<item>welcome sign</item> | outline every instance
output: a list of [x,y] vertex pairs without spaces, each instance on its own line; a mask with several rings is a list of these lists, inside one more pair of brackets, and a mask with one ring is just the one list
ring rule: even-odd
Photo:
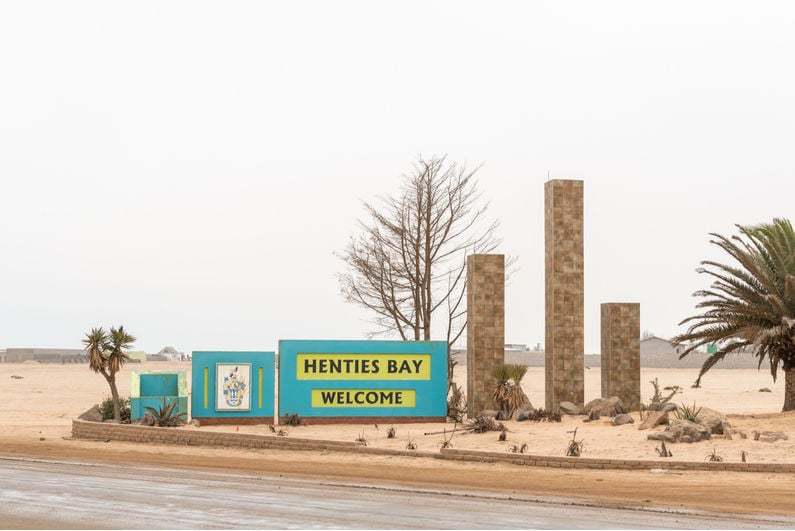
[[279,344],[279,414],[297,414],[305,418],[334,418],[357,417],[377,418],[392,417],[416,418],[420,420],[443,419],[446,415],[447,367],[447,342],[354,341],[282,340]]

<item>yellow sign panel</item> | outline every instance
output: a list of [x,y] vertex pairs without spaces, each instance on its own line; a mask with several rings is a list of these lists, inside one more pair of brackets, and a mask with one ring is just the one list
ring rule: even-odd
[[359,354],[337,353],[299,353],[297,357],[296,366],[298,380],[431,380],[431,354]]
[[379,389],[312,389],[312,407],[320,408],[325,407],[364,407],[368,408],[381,407],[405,407],[412,408],[416,407],[416,390]]

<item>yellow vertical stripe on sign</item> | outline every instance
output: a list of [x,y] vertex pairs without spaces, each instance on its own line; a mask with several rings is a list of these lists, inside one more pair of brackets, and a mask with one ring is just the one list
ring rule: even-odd
[[209,398],[209,371],[208,367],[204,367],[204,408],[208,408]]
[[262,391],[263,375],[263,368],[259,366],[258,373],[258,408],[262,409],[263,389]]

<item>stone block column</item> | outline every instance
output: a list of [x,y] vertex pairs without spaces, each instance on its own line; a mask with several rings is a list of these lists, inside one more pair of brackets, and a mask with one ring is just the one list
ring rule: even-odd
[[545,410],[557,410],[561,401],[569,401],[582,406],[584,402],[584,301],[583,180],[549,180],[545,186]]
[[504,255],[488,254],[478,254],[467,257],[467,415],[472,418],[484,409],[493,409],[491,395],[496,382],[493,375],[493,368],[504,363],[505,334],[504,330],[505,314],[504,294],[505,282],[505,264]]
[[601,396],[606,398],[617,395],[629,410],[638,410],[640,403],[640,303],[602,303],[601,308]]

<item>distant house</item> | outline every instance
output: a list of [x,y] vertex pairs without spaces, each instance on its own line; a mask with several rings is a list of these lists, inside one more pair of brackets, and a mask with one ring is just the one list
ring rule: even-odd
[[640,340],[640,352],[641,358],[658,356],[663,355],[674,355],[678,356],[684,350],[684,346],[674,346],[674,344],[668,340],[653,335]]
[[163,359],[169,361],[182,361],[188,359],[184,352],[180,352],[170,346],[166,346],[157,353],[156,355],[159,359]]

